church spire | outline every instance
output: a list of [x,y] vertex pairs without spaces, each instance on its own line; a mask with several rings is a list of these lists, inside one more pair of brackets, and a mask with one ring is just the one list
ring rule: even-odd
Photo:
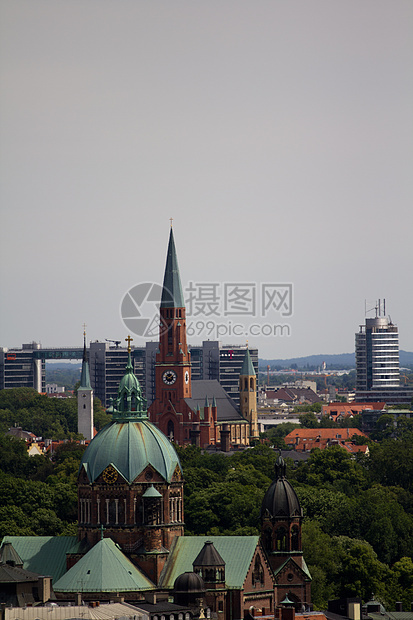
[[84,330],[84,341],[83,356],[81,373],[80,384],[79,388],[84,390],[87,389],[91,389],[89,365],[87,357],[86,342],[86,333]]
[[249,350],[247,347],[246,352],[244,358],[242,367],[240,373],[240,375],[244,376],[256,376]]
[[78,419],[78,433],[83,435],[85,439],[89,440],[93,438],[94,434],[93,421],[93,390],[91,386],[90,378],[89,365],[87,357],[85,324],[84,327],[84,338],[83,357],[80,384],[77,391]]
[[179,270],[172,225],[171,225],[165,270],[161,303],[161,308],[182,308],[185,306],[181,283]]

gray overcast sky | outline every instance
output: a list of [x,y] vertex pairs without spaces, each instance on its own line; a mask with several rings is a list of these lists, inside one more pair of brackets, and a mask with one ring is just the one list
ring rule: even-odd
[[[400,329],[400,348],[413,350],[412,318],[413,140],[413,2],[401,0],[166,0],[3,0],[1,7],[1,199],[2,205],[0,346],[13,347],[35,339],[45,346],[81,344],[84,321],[90,339],[124,339],[128,332],[119,316],[122,297],[136,283],[162,281],[171,216],[174,220],[174,231],[183,283],[256,283],[258,313],[260,284],[293,283],[293,315],[285,318],[274,308],[264,317],[215,317],[215,323],[289,324],[291,336],[247,336],[251,346],[258,346],[262,358],[354,351],[354,333],[364,320],[365,298],[372,307],[377,298],[386,298],[386,310]],[[221,336],[223,343],[245,342],[245,335],[237,337]],[[205,332],[188,339],[195,343],[209,336]]]

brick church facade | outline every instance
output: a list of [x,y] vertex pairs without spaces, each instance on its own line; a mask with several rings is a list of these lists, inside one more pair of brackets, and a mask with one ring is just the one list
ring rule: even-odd
[[150,420],[161,429],[163,433],[177,444],[183,446],[191,443],[201,447],[218,446],[227,452],[231,447],[248,446],[251,439],[258,439],[256,377],[247,348],[240,384],[241,410],[235,404],[217,381],[207,380],[193,381],[191,377],[191,360],[187,345],[186,328],[186,312],[172,226],[169,239],[160,310],[159,350],[156,356],[155,373],[156,396],[149,409]]

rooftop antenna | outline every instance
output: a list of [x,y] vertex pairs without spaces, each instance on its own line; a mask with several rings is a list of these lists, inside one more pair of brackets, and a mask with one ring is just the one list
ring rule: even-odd
[[365,300],[365,315],[366,315],[374,310],[376,311],[376,318],[377,316],[377,303],[376,301],[376,305],[368,309],[367,308],[367,300]]

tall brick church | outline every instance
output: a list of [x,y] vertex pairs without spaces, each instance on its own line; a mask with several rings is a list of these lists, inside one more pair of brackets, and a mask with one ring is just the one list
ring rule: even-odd
[[190,354],[188,350],[186,334],[186,313],[172,226],[171,226],[160,308],[160,323],[159,350],[156,357],[155,374],[156,396],[149,409],[150,420],[160,428],[165,435],[179,445],[193,444],[202,447],[217,446],[226,451],[235,446],[248,446],[251,439],[258,438],[256,381],[255,372],[247,349],[240,377],[240,411],[217,380],[192,380]]

